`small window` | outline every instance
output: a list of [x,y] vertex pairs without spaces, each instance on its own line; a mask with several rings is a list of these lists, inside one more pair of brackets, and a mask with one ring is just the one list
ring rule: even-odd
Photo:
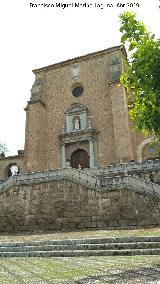
[[75,97],[79,97],[83,94],[84,90],[85,89],[81,86],[78,86],[74,88],[72,92],[73,96]]

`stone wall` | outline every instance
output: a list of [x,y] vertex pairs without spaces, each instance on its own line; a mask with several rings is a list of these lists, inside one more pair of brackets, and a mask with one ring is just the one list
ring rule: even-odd
[[25,110],[26,110],[26,122],[25,143],[25,150],[24,148],[25,156],[25,165],[26,171],[30,170],[42,170],[46,169],[47,160],[46,159],[46,155],[47,151],[46,146],[47,141],[46,130],[45,114],[46,110],[45,104],[40,101],[42,100],[38,101],[30,101],[27,106]]
[[31,231],[58,230],[86,229],[101,228],[106,228],[110,227],[115,228],[122,227],[145,226],[153,226],[160,225],[160,199],[155,196],[150,196],[134,192],[130,189],[126,188],[113,190],[106,189],[100,190],[91,189],[84,185],[64,179],[44,182],[43,181],[32,183],[24,182],[5,189],[1,189],[0,194],[0,232],[7,232]]
[[113,121],[114,137],[116,160],[112,160],[111,163],[118,162],[123,159],[123,163],[133,159],[133,153],[129,123],[128,114],[128,107],[127,103],[126,92],[123,86],[117,86],[117,83],[110,85],[110,94],[112,102],[112,115]]

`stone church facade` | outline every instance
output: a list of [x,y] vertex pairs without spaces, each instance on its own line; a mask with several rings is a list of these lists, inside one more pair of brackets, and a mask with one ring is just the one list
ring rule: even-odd
[[26,109],[26,139],[25,146],[26,170],[41,170],[65,167],[66,160],[75,168],[79,162],[83,168],[90,166],[91,167],[117,162],[121,159],[126,161],[133,159],[133,155],[129,125],[126,97],[125,91],[122,86],[118,87],[117,79],[119,78],[121,59],[121,50],[117,48],[100,52],[39,69],[34,71],[36,79],[31,91],[31,97]]
[[[0,162],[0,178],[3,179],[7,177],[9,169],[12,165],[17,164],[21,173],[34,171],[55,169],[70,166],[74,168],[83,168],[105,166],[116,163],[143,159],[142,150],[153,139],[137,135],[132,128],[128,115],[128,105],[126,92],[123,86],[119,84],[119,79],[121,72],[122,62],[122,58],[126,58],[126,54],[125,49],[118,46],[55,64],[42,68],[34,70],[35,80],[31,90],[31,96],[25,109],[26,113],[26,123],[25,142],[24,155],[22,150],[18,156],[10,157],[1,157]],[[154,155],[155,150],[153,146],[152,152],[145,152],[144,158]]]
[[93,229],[120,227],[144,227],[160,225],[160,159],[156,159],[158,155],[158,149],[152,137],[145,137],[135,132],[131,124],[128,113],[128,104],[126,91],[119,81],[122,67],[122,58],[126,58],[125,49],[118,46],[38,69],[33,71],[35,75],[35,81],[31,90],[31,96],[25,109],[26,113],[25,144],[24,151],[19,150],[17,156],[5,157],[1,154],[0,161],[0,232],[40,231],[57,230]]

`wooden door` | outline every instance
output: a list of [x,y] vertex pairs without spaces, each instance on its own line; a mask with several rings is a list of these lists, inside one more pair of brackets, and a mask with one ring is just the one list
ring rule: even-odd
[[89,168],[89,159],[88,154],[85,150],[79,149],[75,151],[74,151],[71,156],[71,167],[74,168],[78,168],[79,165],[81,165],[81,168]]

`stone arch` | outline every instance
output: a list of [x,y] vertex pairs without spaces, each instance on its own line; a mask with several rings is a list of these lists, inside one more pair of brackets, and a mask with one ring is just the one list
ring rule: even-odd
[[88,152],[85,150],[81,148],[77,148],[79,149],[74,150],[71,155],[70,158],[71,167],[74,168],[78,168],[80,164],[81,168],[89,168],[89,159]]
[[138,147],[137,148],[137,157],[139,162],[143,161],[142,160],[142,150],[145,145],[150,143],[154,141],[154,139],[155,138],[151,137],[149,138],[148,138],[142,141]]
[[20,167],[14,162],[12,163],[11,163],[8,165],[7,166],[5,169],[5,173],[4,174],[5,178],[8,178],[13,175],[12,171],[11,170],[13,166],[17,167],[18,171],[17,172],[18,175],[20,172]]

